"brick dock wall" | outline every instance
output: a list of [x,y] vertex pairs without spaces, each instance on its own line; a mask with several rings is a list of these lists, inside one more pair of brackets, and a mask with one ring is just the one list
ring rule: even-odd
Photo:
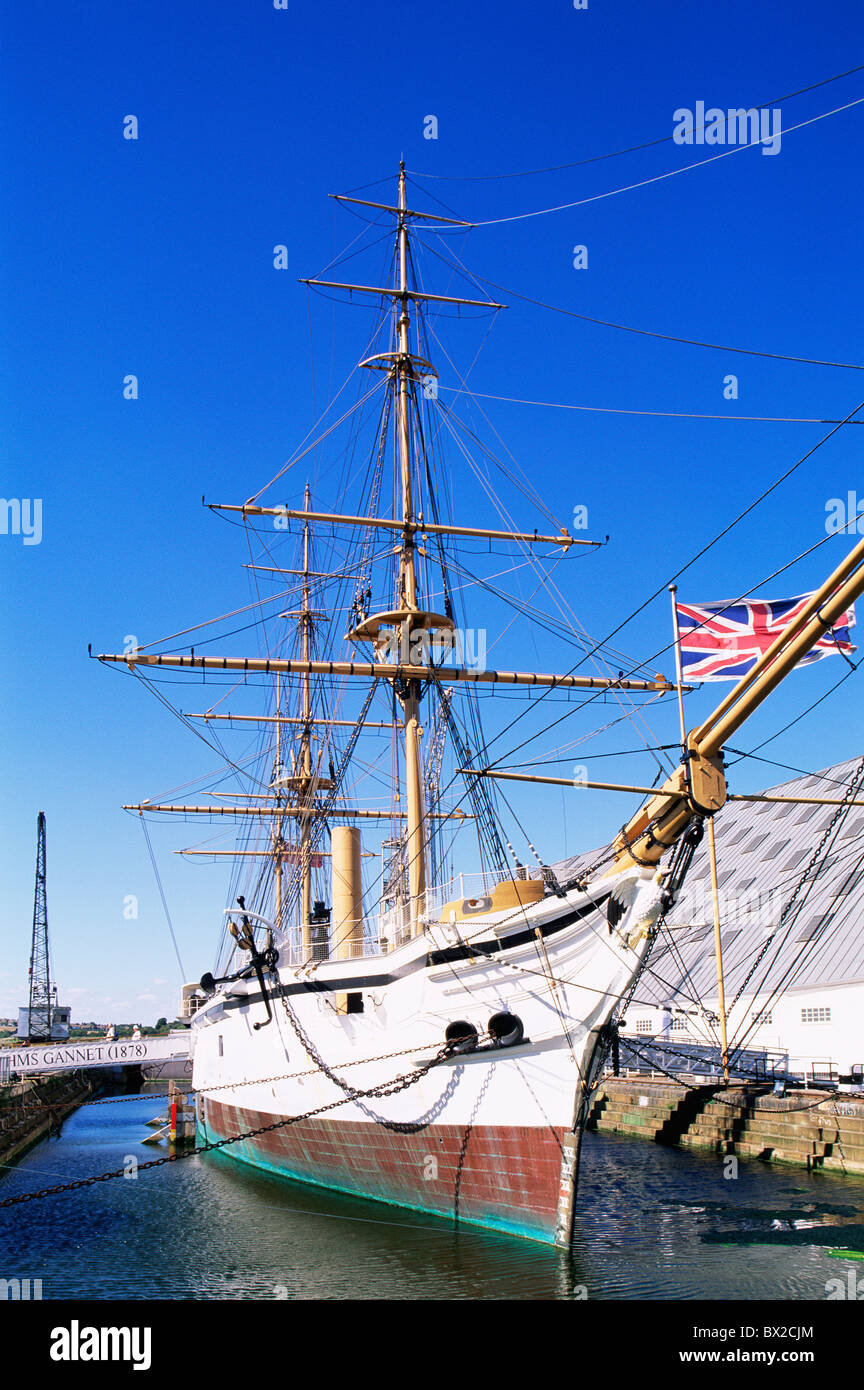
[[0,1162],[4,1165],[12,1164],[43,1138],[55,1132],[66,1117],[88,1099],[95,1089],[96,1083],[92,1077],[86,1078],[80,1074],[52,1075],[0,1088]]
[[600,1132],[616,1132],[638,1136],[658,1143],[842,1173],[864,1174],[864,1101],[855,1097],[815,1091],[795,1091],[780,1097],[760,1086],[679,1085],[669,1079],[605,1078],[596,1090],[587,1128]]

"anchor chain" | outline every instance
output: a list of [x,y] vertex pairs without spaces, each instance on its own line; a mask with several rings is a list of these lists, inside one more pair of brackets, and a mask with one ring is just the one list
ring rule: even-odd
[[[360,1091],[334,1072],[317,1050],[288,1004],[283,994],[282,1002],[289,1024],[304,1048],[319,1070],[335,1085],[344,1092],[345,1101],[364,1099],[371,1095],[377,1095],[375,1091]],[[391,1121],[373,1114],[372,1118],[380,1126],[393,1132],[402,1133],[414,1132],[417,1126],[407,1122]],[[439,1061],[450,1054],[451,1048],[449,1043],[437,1053],[430,1063],[424,1064],[423,1074]]]
[[[136,1173],[160,1167],[224,1148],[230,1145],[279,1130],[330,1111],[354,1099],[379,1098],[397,1094],[415,1084],[447,1054],[442,1048],[430,1059],[411,1073],[407,1073],[374,1087],[314,1108],[300,1115],[286,1117],[266,1125],[218,1140],[208,1141],[189,1150],[177,1152],[136,1165]],[[125,1167],[64,1184],[60,1184],[0,1200],[0,1210],[50,1196],[84,1189],[112,1179],[128,1176]]]

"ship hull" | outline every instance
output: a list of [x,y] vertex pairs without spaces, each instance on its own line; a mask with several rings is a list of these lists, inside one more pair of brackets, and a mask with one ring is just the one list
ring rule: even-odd
[[[468,1125],[433,1124],[413,1133],[390,1132],[374,1122],[347,1122],[324,1118],[304,1120],[230,1146],[233,1158],[292,1180],[499,1231],[546,1242],[555,1240],[564,1130],[550,1126]],[[273,1122],[273,1115],[211,1100],[201,1108],[202,1139],[231,1138]]]
[[[626,885],[623,917],[610,927],[605,907],[613,885],[597,901],[578,891],[462,927],[454,946],[453,926],[433,927],[387,955],[275,971],[266,1002],[254,980],[230,984],[200,1011],[194,1022],[193,1079],[202,1141],[228,1141],[221,1151],[236,1160],[299,1181],[550,1243],[568,1235],[574,1161],[594,1068],[603,1050],[604,1029],[646,960],[662,893],[656,877],[641,871]],[[444,1053],[447,1024],[463,1019],[477,1027],[478,1045],[470,1050]],[[521,1021],[523,1036],[498,1046],[487,1032],[489,1020],[504,1011]],[[344,1011],[348,998],[363,1006],[358,1013]]]

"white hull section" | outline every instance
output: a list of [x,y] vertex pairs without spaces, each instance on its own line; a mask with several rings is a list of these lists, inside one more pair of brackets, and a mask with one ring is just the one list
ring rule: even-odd
[[[295,970],[278,966],[271,993],[272,1022],[255,979],[228,983],[194,1018],[193,1080],[207,1137],[226,1137],[290,1117],[310,1117],[256,1139],[228,1145],[228,1155],[307,1181],[548,1239],[554,1238],[563,1137],[572,1133],[598,1036],[642,966],[660,910],[661,876],[649,870],[634,870],[598,883],[591,896],[581,891],[450,925],[439,923],[385,955],[320,962]],[[419,1071],[443,1046],[447,1025],[459,1019],[475,1025],[480,1049],[447,1056],[395,1095],[353,1096],[320,1068],[309,1051],[322,1058],[329,1072],[357,1092],[368,1092]],[[525,1039],[512,1046],[491,1046],[484,1038],[490,1017],[502,1011],[519,1017]],[[626,906],[619,922],[611,929],[604,910],[611,888]],[[387,1176],[387,1155],[398,1151],[400,1170]],[[340,1012],[347,995],[363,1012]],[[287,1011],[306,1037],[302,1042]]]

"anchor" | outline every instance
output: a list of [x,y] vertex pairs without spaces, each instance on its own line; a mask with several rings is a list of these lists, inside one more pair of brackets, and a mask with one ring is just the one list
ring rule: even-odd
[[[242,895],[236,899],[241,910],[240,927],[233,921],[229,921],[229,930],[241,949],[251,954],[250,964],[233,974],[222,977],[214,977],[209,971],[202,976],[199,986],[208,994],[214,992],[218,985],[248,978],[254,973],[260,986],[267,1015],[266,1020],[253,1024],[255,1032],[272,1021],[272,1015],[264,972],[274,970],[278,962],[278,952],[273,945],[274,926],[262,915],[246,909],[245,900]],[[265,925],[267,929],[265,949],[258,952],[254,939],[254,928],[252,919]],[[224,915],[231,917],[233,909],[224,909]]]

